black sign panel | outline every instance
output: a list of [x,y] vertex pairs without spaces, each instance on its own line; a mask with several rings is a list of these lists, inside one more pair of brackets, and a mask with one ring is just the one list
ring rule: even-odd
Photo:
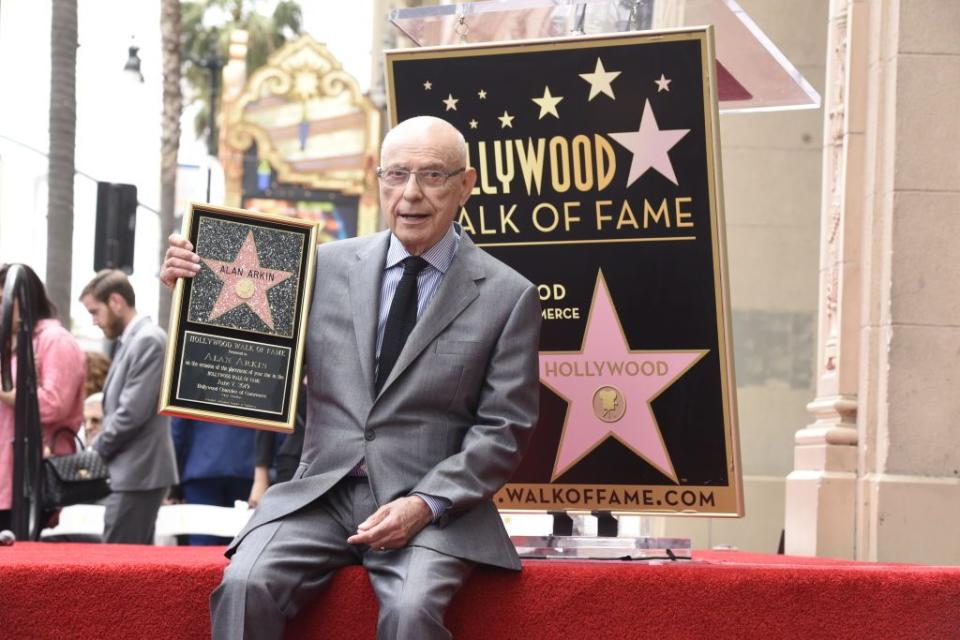
[[392,124],[419,114],[445,118],[465,133],[470,164],[478,170],[478,184],[458,219],[474,241],[537,284],[543,306],[541,353],[541,418],[531,448],[511,482],[495,498],[504,509],[585,509],[741,515],[742,506],[720,206],[717,119],[711,30],[691,31],[387,52]]

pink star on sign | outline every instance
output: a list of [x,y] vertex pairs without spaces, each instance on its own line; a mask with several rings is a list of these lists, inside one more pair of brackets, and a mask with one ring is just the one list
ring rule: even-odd
[[638,179],[651,168],[656,170],[676,185],[679,185],[668,153],[690,130],[689,129],[661,130],[658,125],[649,100],[646,100],[638,132],[629,132],[609,133],[608,135],[631,152],[633,157],[626,188],[628,188]]
[[569,403],[551,480],[555,480],[611,436],[615,438],[676,483],[678,480],[650,403],[706,354],[707,350],[679,351],[630,351],[602,272],[598,275],[581,349],[573,352],[541,352],[539,357],[540,381]]
[[294,275],[289,272],[265,268],[260,265],[258,254],[252,231],[250,231],[232,263],[204,258],[201,259],[223,283],[218,297],[209,315],[209,320],[213,320],[244,303],[273,331],[274,325],[271,311],[266,295],[268,290]]

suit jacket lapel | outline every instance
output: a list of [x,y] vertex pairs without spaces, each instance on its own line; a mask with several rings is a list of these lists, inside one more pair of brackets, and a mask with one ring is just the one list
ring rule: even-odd
[[358,344],[360,364],[368,392],[372,398],[374,383],[374,369],[376,342],[376,333],[379,309],[380,288],[389,242],[389,232],[386,232],[369,245],[359,251],[357,255],[358,261],[349,274],[349,295],[356,338]]
[[418,321],[406,342],[390,375],[384,384],[381,393],[390,387],[392,383],[420,354],[479,294],[476,281],[484,278],[484,271],[476,259],[479,251],[466,234],[463,234],[455,257],[424,314]]
[[140,330],[142,321],[139,316],[133,320],[138,323],[131,330],[129,334],[121,339],[120,344],[114,354],[111,365],[108,370],[107,378],[105,378],[103,390],[105,401],[107,396],[107,391],[115,375],[119,368],[119,364],[123,361],[128,350],[129,345]]
[[122,350],[118,349],[108,369],[107,375],[105,379],[102,391],[104,400],[103,403],[105,407],[106,401],[108,390],[109,390],[113,379],[118,368],[118,364]]

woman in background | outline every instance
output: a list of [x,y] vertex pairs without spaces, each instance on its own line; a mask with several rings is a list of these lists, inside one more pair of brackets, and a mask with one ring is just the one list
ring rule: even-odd
[[102,392],[111,363],[111,359],[99,351],[84,351],[86,366],[86,374],[84,386],[84,397],[88,398],[95,393]]
[[[37,396],[45,453],[65,454],[75,452],[74,436],[83,421],[85,358],[77,342],[56,318],[56,309],[47,296],[44,286],[34,271],[26,265],[21,265],[28,295],[31,314],[34,319],[33,342],[34,359],[37,372]],[[0,530],[10,528],[13,490],[13,448],[16,386],[7,391],[0,390]],[[16,376],[16,343],[21,313],[16,301],[13,308],[11,356],[12,375]],[[0,304],[2,297],[10,264],[0,265]],[[70,434],[63,433],[54,441],[53,435],[61,428],[69,429]]]

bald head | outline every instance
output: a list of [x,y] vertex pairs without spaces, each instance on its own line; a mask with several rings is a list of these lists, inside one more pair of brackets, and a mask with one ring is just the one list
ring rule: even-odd
[[383,141],[381,151],[381,164],[385,165],[383,158],[388,156],[393,147],[413,143],[422,143],[427,141],[452,165],[465,166],[467,162],[467,149],[464,137],[457,129],[445,120],[431,116],[416,116],[401,122],[387,133]]
[[[435,117],[419,116],[404,121],[389,131],[384,140],[381,151],[381,168],[395,174],[406,175],[406,179],[385,181],[381,176],[380,187],[381,208],[387,224],[409,253],[419,256],[436,244],[449,230],[456,216],[469,197],[476,180],[476,170],[467,166],[467,147],[463,135],[446,121]],[[421,184],[424,175],[433,176],[426,184]]]

